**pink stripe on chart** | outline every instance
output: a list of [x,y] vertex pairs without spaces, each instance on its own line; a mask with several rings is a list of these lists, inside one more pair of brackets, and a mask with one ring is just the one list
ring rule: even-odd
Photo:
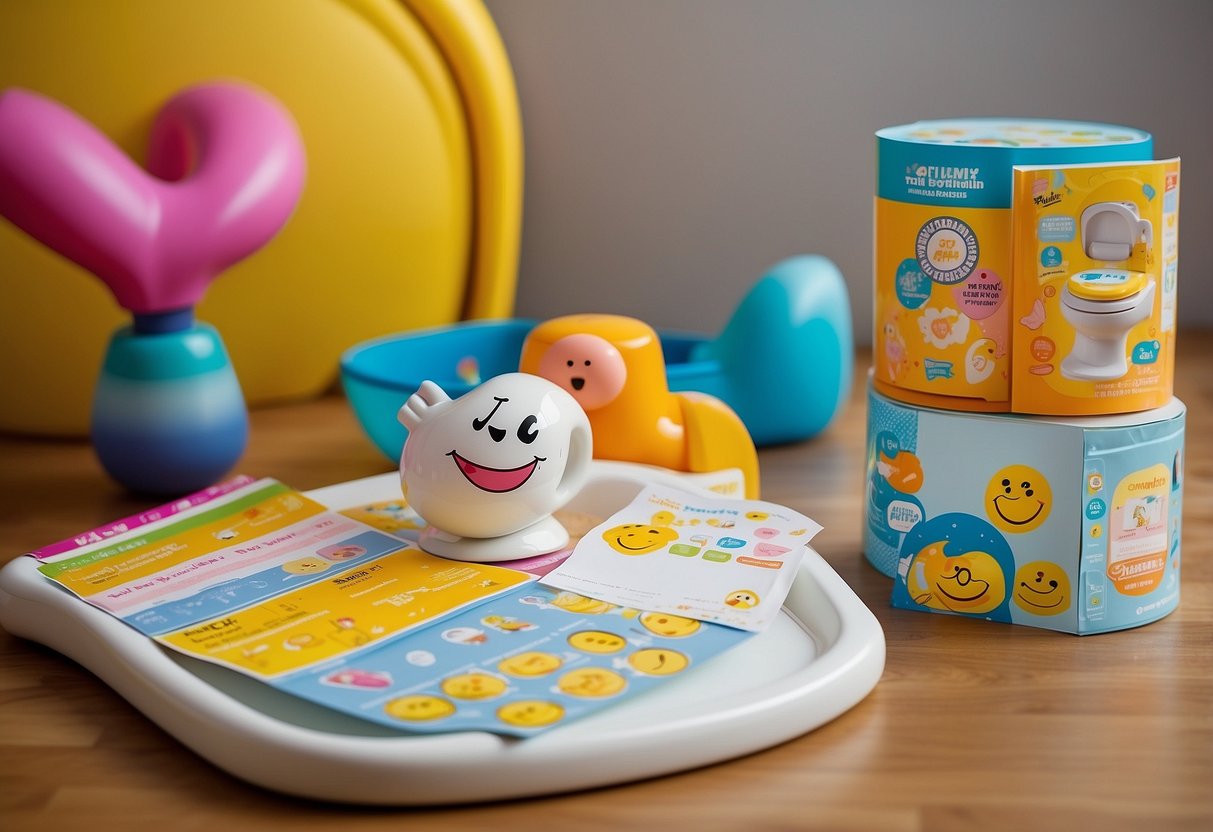
[[231,479],[162,505],[90,530],[26,554],[42,560],[100,542],[175,515],[222,497],[257,481],[253,477],[239,475]]
[[[322,542],[365,530],[361,523],[343,518],[322,529],[316,529],[314,521],[308,521],[307,529],[294,526],[278,530],[275,535],[296,529],[299,539],[279,544],[267,544],[264,539],[243,542],[237,545],[205,554],[165,567],[165,572],[181,571],[192,564],[200,564],[186,574],[160,582],[153,576],[145,576],[85,597],[92,604],[116,615],[121,615],[153,605],[166,598],[184,595],[191,591],[199,591],[228,579],[234,572],[245,576],[254,566],[286,562],[303,551],[310,553]],[[341,561],[332,561],[329,568],[336,574],[346,568]],[[327,515],[318,515],[325,523],[334,519]],[[247,551],[259,542],[264,549]],[[235,554],[236,549],[246,550],[241,554]]]

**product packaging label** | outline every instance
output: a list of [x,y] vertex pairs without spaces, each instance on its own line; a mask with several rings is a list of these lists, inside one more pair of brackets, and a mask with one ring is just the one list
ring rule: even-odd
[[1175,303],[1178,254],[1179,160],[1051,167],[1020,167],[1015,170],[1014,218],[1015,246],[1012,316],[1012,408],[1015,412],[1076,415],[1127,412],[1163,406],[1172,396]]

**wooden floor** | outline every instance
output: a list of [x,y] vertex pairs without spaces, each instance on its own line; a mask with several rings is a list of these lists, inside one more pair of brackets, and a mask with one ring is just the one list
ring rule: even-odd
[[[474,828],[981,830],[1000,829],[1213,829],[1213,359],[1213,333],[1182,332],[1175,392],[1189,405],[1181,608],[1168,618],[1140,629],[1088,638],[889,608],[890,582],[866,564],[860,551],[865,409],[860,383],[844,416],[825,434],[808,443],[763,451],[764,497],[808,513],[826,526],[814,545],[871,608],[884,626],[889,651],[884,677],[867,699],[832,723],[779,747],[743,759],[646,782],[551,798],[436,810],[369,810],[303,802],[254,788],[217,770],[171,738],[85,671],[51,651],[0,632],[0,830],[134,829],[203,830]],[[103,476],[85,443],[0,438],[0,560],[149,505],[126,495]],[[250,449],[239,470],[307,489],[390,470],[391,466],[364,439],[340,397],[254,412]]]

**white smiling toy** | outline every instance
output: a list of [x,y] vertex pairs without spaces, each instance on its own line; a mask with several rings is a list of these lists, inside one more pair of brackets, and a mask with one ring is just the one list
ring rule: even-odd
[[568,544],[569,534],[551,514],[577,494],[587,480],[592,453],[591,429],[587,415],[568,392],[541,377],[518,372],[494,377],[454,401],[436,384],[426,380],[398,412],[398,419],[409,431],[400,462],[401,483],[407,500],[428,524],[419,541],[422,548],[434,554],[464,561],[489,562],[519,559],[555,551]]

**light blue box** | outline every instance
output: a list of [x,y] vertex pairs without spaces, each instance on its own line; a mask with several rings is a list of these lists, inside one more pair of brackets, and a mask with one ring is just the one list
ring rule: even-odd
[[1156,410],[1115,416],[1064,419],[935,410],[893,401],[869,389],[868,447],[864,544],[866,558],[881,572],[894,578],[893,605],[903,608],[988,619],[1081,634],[1104,632],[1138,626],[1164,617],[1178,606],[1185,408],[1178,399]]

